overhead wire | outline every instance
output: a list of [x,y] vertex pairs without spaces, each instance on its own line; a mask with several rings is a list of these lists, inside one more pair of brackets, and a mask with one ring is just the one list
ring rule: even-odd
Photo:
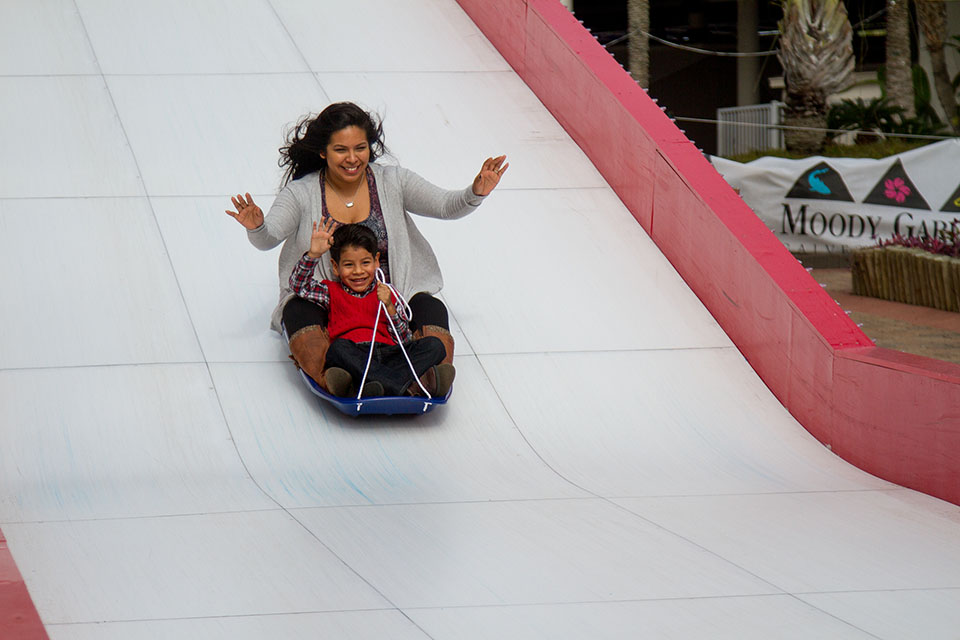
[[637,29],[602,45],[605,48],[618,43],[636,34],[644,35],[648,38],[674,48],[706,55],[713,55],[723,57],[762,57],[778,54],[779,50],[772,50],[761,52],[727,52],[702,49],[676,43],[660,38],[641,29]]
[[[673,117],[677,121],[717,124],[785,130],[818,131],[830,133],[871,134],[883,138],[890,137],[935,140],[951,139],[956,136],[950,136],[926,134],[889,133],[865,130],[854,130],[751,123],[742,123],[703,118],[685,117]],[[768,57],[779,53],[779,49],[756,52],[729,52],[710,50],[684,45],[666,40],[641,29],[635,29],[603,45],[605,49],[621,42],[632,36],[638,34],[670,47],[699,54],[738,58],[757,57]],[[879,17],[888,10],[884,8],[860,20],[851,27],[854,29]]]
[[724,121],[713,119],[678,116],[672,118],[677,121],[727,125],[749,127],[760,127],[768,129],[808,131],[816,131],[832,133],[866,134],[884,138],[905,138],[939,140],[954,139],[957,136],[942,135],[881,132],[870,130],[860,130],[838,129],[785,125]]
[[[780,49],[755,52],[732,52],[709,50],[673,42],[661,38],[641,29],[635,29],[601,46],[605,48],[618,44],[634,35],[644,35],[648,38],[670,47],[686,51],[707,55],[741,58],[754,57],[765,57],[778,54]],[[853,29],[882,15],[886,12],[886,8],[882,9],[852,25]]]

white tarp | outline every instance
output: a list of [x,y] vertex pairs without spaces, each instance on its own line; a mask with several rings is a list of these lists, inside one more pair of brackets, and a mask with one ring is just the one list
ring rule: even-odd
[[939,231],[960,228],[960,139],[950,139],[879,160],[865,159],[813,157],[800,160],[766,157],[744,164],[717,157],[710,158],[716,168],[790,251],[798,252],[842,252],[855,247],[870,246],[897,233],[906,236],[936,235]]

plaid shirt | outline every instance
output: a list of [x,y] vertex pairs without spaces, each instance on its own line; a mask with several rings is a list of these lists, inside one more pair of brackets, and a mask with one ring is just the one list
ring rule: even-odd
[[[314,279],[313,275],[320,258],[314,259],[305,253],[294,268],[291,274],[289,283],[291,288],[297,296],[309,300],[326,309],[330,309],[330,297],[327,285]],[[413,338],[407,321],[396,312],[390,316],[399,334],[400,342],[405,343]],[[363,298],[375,291],[377,284],[375,280],[365,292],[358,293],[341,284],[344,291],[357,298]]]

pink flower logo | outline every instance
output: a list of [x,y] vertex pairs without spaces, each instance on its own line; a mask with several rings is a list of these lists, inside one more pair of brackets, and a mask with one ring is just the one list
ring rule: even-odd
[[898,178],[885,180],[884,185],[885,189],[884,194],[886,198],[895,200],[898,203],[903,203],[911,192],[911,189],[906,184],[902,178],[896,177]]

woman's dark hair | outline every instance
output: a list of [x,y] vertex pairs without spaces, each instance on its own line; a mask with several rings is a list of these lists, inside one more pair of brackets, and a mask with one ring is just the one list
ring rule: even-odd
[[329,105],[317,117],[311,114],[304,117],[288,132],[285,145],[279,149],[281,156],[278,165],[284,169],[282,185],[325,167],[327,162],[321,156],[325,151],[333,134],[349,126],[357,126],[365,132],[370,149],[370,161],[373,162],[385,152],[382,124],[377,117],[351,102],[340,102]]
[[372,230],[361,224],[353,223],[339,226],[333,233],[333,243],[330,248],[331,257],[335,262],[339,263],[341,250],[346,247],[357,247],[369,251],[372,256],[376,256],[378,252],[378,246],[377,239]]

